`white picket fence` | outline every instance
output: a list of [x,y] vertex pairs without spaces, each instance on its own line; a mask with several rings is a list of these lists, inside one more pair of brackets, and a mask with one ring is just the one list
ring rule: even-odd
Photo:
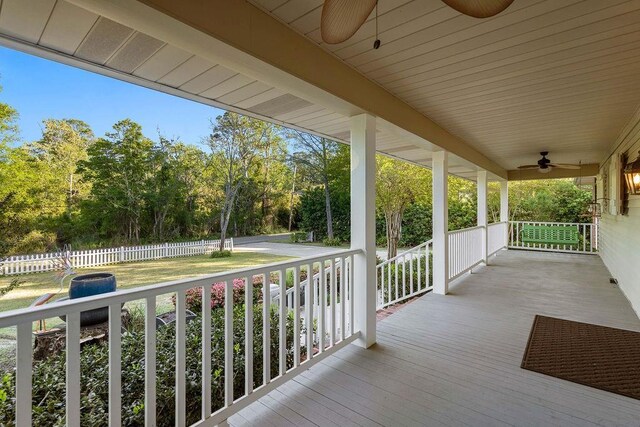
[[[82,268],[129,262],[189,256],[206,254],[220,249],[221,240],[202,240],[198,241],[158,244],[126,247],[108,248],[89,250],[65,251],[39,254],[11,256],[0,262],[0,275],[14,275],[52,271],[60,269],[60,260],[68,259],[73,268]],[[224,250],[233,250],[233,239],[225,239]]]

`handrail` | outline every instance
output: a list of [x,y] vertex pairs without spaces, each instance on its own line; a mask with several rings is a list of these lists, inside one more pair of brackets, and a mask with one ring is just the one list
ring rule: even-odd
[[[32,321],[66,315],[66,402],[64,415],[70,425],[81,425],[81,397],[84,392],[77,381],[83,356],[80,347],[82,312],[104,307],[108,308],[109,371],[108,414],[109,423],[120,425],[122,413],[122,365],[125,335],[121,335],[122,320],[121,315],[122,303],[136,301],[144,302],[144,357],[145,380],[144,395],[146,424],[155,425],[156,408],[156,364],[158,348],[156,344],[156,312],[158,295],[175,294],[175,374],[176,424],[185,425],[186,418],[185,409],[188,390],[186,386],[187,358],[188,339],[195,331],[187,329],[188,290],[196,288],[202,299],[200,305],[201,326],[196,333],[201,346],[201,391],[203,398],[203,419],[192,425],[216,425],[279,385],[358,338],[360,334],[355,324],[356,280],[354,276],[354,257],[363,251],[359,249],[349,249],[326,254],[164,283],[71,300],[43,306],[0,313],[0,327],[17,326],[15,388],[11,390],[17,425],[30,425],[33,406],[42,407],[33,401],[33,370]],[[222,408],[211,414],[212,382],[212,305],[214,300],[224,312],[224,360],[223,364],[224,388],[219,388],[225,398]],[[272,305],[269,297],[271,273],[278,272],[280,293],[285,294],[287,270],[293,270],[294,308],[290,327],[284,298]],[[234,353],[238,338],[234,333],[235,318],[238,314],[244,318],[244,360],[245,383],[234,383],[235,372]],[[314,296],[310,285],[301,290],[299,272],[306,267],[311,272],[317,264],[322,271],[319,282],[319,297]],[[262,341],[263,378],[256,386],[253,379],[254,371],[254,340]],[[262,279],[262,300],[255,303],[253,279],[256,275]],[[244,281],[245,295],[235,295],[233,282],[236,278]],[[218,288],[212,289],[212,283],[223,283],[224,298],[212,295]],[[330,281],[324,276],[326,262],[331,264]],[[262,332],[254,338],[254,326],[261,327]],[[272,339],[273,327],[277,327],[278,340]],[[255,315],[259,309],[262,321],[257,324]],[[244,305],[242,310],[233,310],[236,304]],[[236,397],[239,389],[245,390],[241,397]],[[336,270],[338,264],[342,269],[338,277]],[[294,340],[288,339],[291,332]]]
[[404,257],[406,255],[414,252],[419,249],[432,243],[432,239],[431,239],[419,245],[400,253],[396,255],[396,256],[386,260],[377,265],[377,267],[380,267],[387,264]]
[[392,258],[381,263],[376,266],[377,295],[377,309],[381,309],[427,292],[433,289],[431,278],[430,255],[433,242],[430,240],[401,253]]
[[469,227],[465,228],[456,230],[448,231],[448,235],[453,235],[461,233],[479,229],[484,229],[484,226],[480,225],[481,226],[477,226]]
[[230,281],[235,278],[262,274],[266,271],[279,270],[284,270],[304,264],[309,264],[322,261],[332,257],[343,257],[362,253],[361,249],[350,249],[323,255],[296,259],[295,260],[268,264],[257,267],[238,269],[192,278],[163,282],[159,284],[150,285],[128,289],[76,299],[70,299],[52,304],[0,312],[0,329],[25,322],[33,322],[43,319],[100,308],[109,305],[145,298],[150,296],[187,290],[193,288],[211,285],[212,283]]

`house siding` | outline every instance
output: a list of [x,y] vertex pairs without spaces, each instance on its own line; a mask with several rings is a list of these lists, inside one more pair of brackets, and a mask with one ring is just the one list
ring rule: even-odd
[[601,165],[597,189],[599,198],[608,196],[609,200],[603,201],[603,213],[600,224],[599,252],[612,277],[616,279],[620,288],[630,302],[636,314],[640,315],[640,196],[630,196],[628,202],[628,211],[624,215],[620,213],[621,204],[618,198],[620,182],[619,171],[622,166],[619,159],[621,154],[626,153],[630,161],[634,160],[640,150],[640,110],[625,128],[613,146],[606,159]]

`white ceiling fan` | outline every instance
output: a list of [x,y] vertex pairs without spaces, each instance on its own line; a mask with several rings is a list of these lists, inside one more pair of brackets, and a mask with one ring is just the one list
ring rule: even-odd
[[544,151],[539,154],[543,157],[534,165],[523,165],[518,167],[518,169],[523,170],[532,170],[537,169],[541,173],[546,173],[550,172],[553,168],[562,169],[566,169],[577,170],[581,169],[581,165],[569,164],[551,163],[551,161],[545,157],[550,153],[546,151]]
[[[358,29],[362,26],[377,4],[379,0],[324,0],[321,18],[321,36],[324,42],[330,44],[337,44],[345,41],[354,35]],[[461,13],[478,18],[485,18],[493,16],[505,10],[514,0],[441,0],[446,4]],[[379,41],[376,36],[376,44],[375,48],[379,47]]]

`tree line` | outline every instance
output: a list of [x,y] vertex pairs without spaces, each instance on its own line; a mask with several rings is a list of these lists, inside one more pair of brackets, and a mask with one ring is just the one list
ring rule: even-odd
[[[317,239],[336,245],[350,240],[350,162],[349,147],[321,137],[283,128],[273,124],[229,112],[210,121],[210,132],[195,143],[164,135],[159,129],[153,138],[132,119],[119,120],[105,136],[96,136],[88,124],[76,119],[47,119],[43,121],[41,138],[21,144],[17,110],[0,102],[0,255],[47,251],[70,245],[76,249],[104,246],[258,234],[294,230],[313,231]],[[379,155],[377,159],[377,243],[387,246],[392,257],[398,246],[412,246],[429,239],[431,234],[431,172],[427,169]],[[512,219],[580,222],[591,196],[566,179],[512,183],[510,190],[510,215]],[[476,192],[474,183],[460,178],[449,177],[449,203],[450,229],[474,226],[476,219]],[[497,221],[499,214],[499,191],[492,185],[489,195],[490,218]]]

